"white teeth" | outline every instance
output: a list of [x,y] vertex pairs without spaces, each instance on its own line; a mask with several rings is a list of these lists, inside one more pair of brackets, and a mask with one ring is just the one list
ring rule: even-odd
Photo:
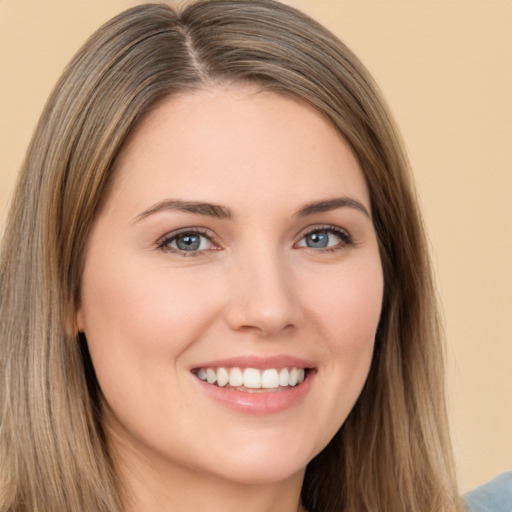
[[[297,368],[293,368],[290,370],[289,377],[289,385],[291,386],[295,386],[298,382],[298,370]],[[208,375],[208,370],[207,373]]]
[[234,367],[236,368],[231,368],[229,372],[229,385],[232,387],[239,387],[243,385],[243,376],[242,372],[240,368]]
[[253,389],[257,389],[261,388],[261,374],[259,370],[252,368],[246,368],[243,373],[243,386],[247,388]]
[[279,387],[279,375],[276,369],[265,369],[261,375],[261,387],[267,389],[275,388]]
[[209,384],[213,384],[216,382],[217,378],[217,374],[215,370],[211,368],[208,368],[206,371],[206,379]]
[[288,387],[292,387],[302,383],[305,379],[306,374],[305,369],[296,367],[279,369],[271,368],[263,370],[252,368],[241,369],[237,367],[230,368],[220,367],[218,368],[201,368],[197,370],[196,374],[198,378],[211,384],[215,384],[220,387],[224,387],[228,385],[233,388],[262,389],[272,389]]
[[218,368],[217,373],[217,382],[218,386],[223,387],[229,382],[229,375],[226,369],[224,368]]
[[279,375],[279,385],[282,386],[288,386],[289,382],[289,372],[287,368],[284,368],[280,370]]

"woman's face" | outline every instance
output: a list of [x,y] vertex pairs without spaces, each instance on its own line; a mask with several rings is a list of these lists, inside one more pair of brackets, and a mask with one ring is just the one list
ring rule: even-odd
[[370,215],[370,202],[362,171],[346,143],[318,113],[308,106],[272,93],[241,87],[221,87],[175,96],[161,105],[140,124],[121,153],[115,180],[89,236],[77,323],[84,332],[104,399],[103,421],[111,448],[120,458],[134,456],[140,465],[176,473],[198,472],[237,482],[274,482],[301,475],[307,462],[323,449],[345,420],[358,397],[368,374],[381,307],[383,281],[377,241]]

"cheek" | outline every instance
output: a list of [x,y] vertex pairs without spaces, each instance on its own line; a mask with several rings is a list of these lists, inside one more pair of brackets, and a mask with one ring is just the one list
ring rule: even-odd
[[356,356],[370,343],[372,345],[380,317],[383,293],[383,276],[379,261],[366,263],[365,261],[334,269],[332,273],[327,273],[323,276],[321,285],[317,282],[314,288],[310,286],[309,295],[308,311],[317,318],[322,339],[326,340],[326,348],[331,351]]
[[382,273],[379,269],[362,265],[348,269],[344,279],[335,293],[329,309],[331,331],[328,337],[330,350],[339,372],[339,379],[343,386],[352,378],[358,396],[366,379],[371,362],[376,331],[379,323],[382,304],[383,286]]
[[121,384],[138,389],[148,387],[151,382],[170,380],[169,367],[179,363],[179,357],[216,316],[215,296],[209,288],[209,280],[192,280],[184,273],[171,272],[163,266],[147,266],[136,258],[120,261],[116,258],[111,261],[90,254],[82,280],[81,303],[81,315],[83,319],[83,327],[99,382],[105,394],[108,388],[122,389]]
[[324,354],[323,363],[317,375],[322,393],[322,404],[318,410],[318,421],[326,426],[319,444],[321,446],[326,445],[346,419],[357,400],[367,378],[372,359],[375,335],[380,318],[383,290],[383,281],[382,272],[379,265],[361,263],[343,267],[323,278],[323,286],[311,288],[308,314],[315,318],[318,335],[318,342]]

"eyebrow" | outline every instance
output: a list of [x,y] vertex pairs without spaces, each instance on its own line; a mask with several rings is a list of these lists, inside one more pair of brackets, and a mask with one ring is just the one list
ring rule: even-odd
[[327,200],[309,203],[300,208],[296,215],[299,217],[303,217],[320,213],[331,211],[340,208],[347,207],[355,209],[363,213],[366,217],[370,218],[370,214],[367,208],[358,200],[348,197],[340,197]]
[[233,219],[235,216],[233,212],[228,208],[217,204],[197,201],[191,201],[176,199],[167,199],[152,206],[135,217],[134,222],[138,222],[156,213],[167,211],[179,211],[222,219]]
[[[235,218],[234,212],[230,209],[224,206],[213,203],[197,201],[192,201],[177,199],[167,199],[157,203],[144,211],[135,217],[134,222],[137,223],[154,214],[167,211],[179,211],[221,219],[230,220]],[[347,197],[336,198],[309,203],[301,207],[295,215],[301,217],[322,213],[345,207],[353,208],[361,212],[370,219],[370,215],[367,209],[362,203],[355,199]]]

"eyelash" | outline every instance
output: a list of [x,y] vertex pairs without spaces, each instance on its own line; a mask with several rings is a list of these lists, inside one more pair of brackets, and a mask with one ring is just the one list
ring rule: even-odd
[[[175,241],[181,236],[186,235],[198,236],[207,238],[213,245],[218,247],[218,244],[215,243],[213,234],[209,230],[198,228],[187,228],[176,232],[165,235],[157,244],[158,249],[185,257],[193,257],[198,256],[205,252],[205,250],[186,251],[168,246]],[[215,251],[219,249],[211,249]]]
[[[219,244],[215,243],[215,238],[209,230],[198,228],[187,228],[176,232],[165,235],[161,240],[157,242],[157,248],[163,251],[173,253],[185,257],[195,257],[200,255],[209,250],[219,250]],[[316,253],[323,252],[334,252],[342,250],[348,247],[352,247],[356,244],[348,232],[340,228],[330,225],[321,225],[312,227],[303,233],[299,241],[301,241],[306,237],[314,233],[328,233],[333,234],[339,237],[341,242],[331,247],[317,248],[302,246],[303,248]],[[171,247],[169,245],[183,235],[199,236],[207,238],[212,245],[217,246],[215,249],[209,249],[186,251]],[[293,245],[296,246],[298,242]]]
[[319,226],[315,226],[309,229],[303,233],[300,240],[302,240],[309,235],[315,233],[328,233],[333,234],[339,237],[341,241],[340,243],[330,247],[320,248],[305,247],[305,249],[308,249],[314,252],[336,252],[356,245],[353,239],[347,231],[338,227],[330,225],[321,225]]

